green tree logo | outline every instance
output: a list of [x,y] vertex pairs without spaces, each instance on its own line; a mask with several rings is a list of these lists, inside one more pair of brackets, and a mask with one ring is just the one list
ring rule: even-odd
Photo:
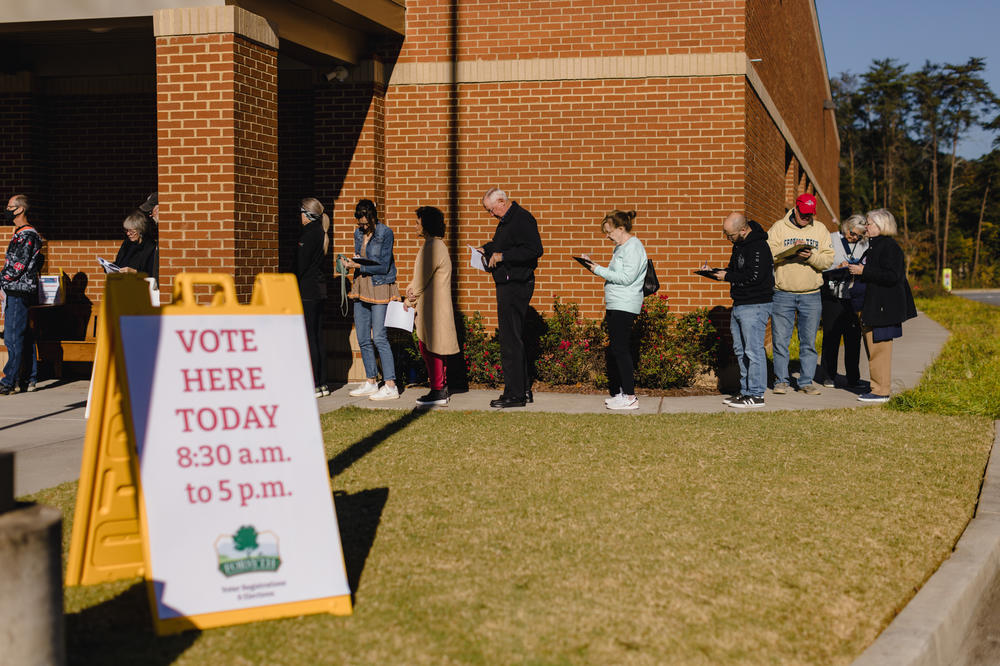
[[240,551],[247,551],[248,558],[251,552],[259,547],[257,539],[258,534],[253,526],[241,526],[232,537],[236,549]]

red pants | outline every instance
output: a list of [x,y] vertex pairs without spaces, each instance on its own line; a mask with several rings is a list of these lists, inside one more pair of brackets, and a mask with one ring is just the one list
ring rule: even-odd
[[447,385],[445,357],[434,353],[428,350],[422,341],[419,341],[419,350],[424,360],[427,369],[430,388],[433,390],[440,390],[446,388]]

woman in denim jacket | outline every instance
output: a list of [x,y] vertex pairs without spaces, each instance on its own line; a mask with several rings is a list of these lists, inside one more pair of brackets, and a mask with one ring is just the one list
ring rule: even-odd
[[[396,281],[396,268],[393,253],[394,236],[390,228],[378,220],[375,204],[371,200],[363,199],[357,203],[355,213],[357,227],[354,233],[355,259],[362,258],[368,260],[363,264],[349,259],[344,262],[347,267],[355,269],[350,297],[355,299],[354,308],[355,327],[367,379],[368,380],[349,392],[351,396],[368,396],[372,400],[389,400],[398,398],[399,394],[395,382],[395,371],[394,362],[385,327],[386,308],[389,301],[400,299]],[[377,382],[378,370],[375,354],[376,348],[380,359],[385,383],[380,389]]]

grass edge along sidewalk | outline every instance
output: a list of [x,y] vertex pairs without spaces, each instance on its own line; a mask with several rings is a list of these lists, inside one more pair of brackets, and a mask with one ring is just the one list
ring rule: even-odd
[[[323,417],[356,608],[353,618],[306,617],[154,639],[143,592],[137,580],[67,591],[67,629],[71,662],[139,661],[203,663],[224,659],[256,663],[346,662],[351,663],[721,663],[775,662],[847,663],[870,642],[951,550],[971,513],[993,429],[987,419],[870,409],[800,413],[652,416],[632,420],[626,433],[618,420],[596,415],[442,413],[413,418],[407,413],[349,409]],[[57,505],[71,518],[74,484],[64,484],[30,498]]]

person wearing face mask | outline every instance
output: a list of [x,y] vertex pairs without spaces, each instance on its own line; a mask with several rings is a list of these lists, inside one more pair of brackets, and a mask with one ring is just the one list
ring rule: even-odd
[[[345,267],[355,269],[350,297],[354,299],[355,329],[366,373],[367,380],[348,393],[352,396],[366,396],[375,401],[397,399],[399,395],[395,380],[394,361],[385,326],[385,319],[388,302],[400,299],[396,279],[397,271],[393,253],[394,237],[392,230],[383,222],[379,221],[375,204],[371,200],[363,199],[356,204],[355,217],[358,225],[354,232],[355,259],[364,259],[363,264],[353,260],[344,260]],[[384,384],[380,389],[377,382],[378,368],[375,354],[376,349],[381,362]]]
[[322,345],[322,315],[327,296],[327,288],[324,264],[329,247],[330,218],[324,213],[324,207],[318,199],[312,197],[301,200],[300,215],[302,228],[298,243],[295,268],[302,303],[314,380],[315,396],[320,397],[331,394],[325,382],[325,351]]
[[0,284],[5,300],[4,311],[4,342],[8,352],[8,360],[3,370],[3,377],[0,381],[0,395],[8,395],[16,391],[26,353],[30,355],[30,372],[27,384],[27,391],[35,390],[37,375],[37,362],[28,330],[28,309],[37,303],[39,272],[42,263],[41,246],[43,240],[28,220],[27,213],[29,206],[28,198],[24,195],[15,195],[9,199],[5,212],[5,220],[14,225],[14,233],[7,247],[4,266],[0,272]]
[[862,334],[857,314],[863,304],[864,282],[851,276],[847,269],[849,265],[861,263],[868,249],[864,216],[854,214],[840,224],[840,231],[831,233],[831,240],[834,250],[834,259],[832,267],[824,272],[824,284],[822,290],[822,317],[823,339],[821,362],[825,377],[823,386],[834,387],[837,371],[840,342],[843,338],[845,372],[848,389],[862,389],[859,366]]

